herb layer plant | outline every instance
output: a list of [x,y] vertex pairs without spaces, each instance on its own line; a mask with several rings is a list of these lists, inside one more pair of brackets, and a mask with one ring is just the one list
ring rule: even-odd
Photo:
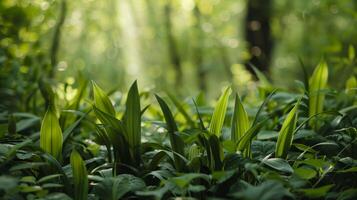
[[35,94],[30,101],[32,106],[22,112],[2,112],[0,118],[1,126],[0,143],[0,199],[113,199],[261,199],[268,200],[291,199],[357,199],[357,103],[356,92],[357,82],[354,76],[347,81],[346,90],[338,91],[328,88],[328,65],[322,60],[311,76],[306,78],[304,82],[298,82],[295,92],[274,89],[261,72],[256,72],[265,80],[259,83],[259,105],[253,106],[249,96],[238,94],[233,87],[225,87],[221,95],[213,106],[209,106],[202,97],[182,99],[170,93],[151,94],[140,92],[136,80],[132,85],[126,95],[117,96],[113,95],[96,83],[79,78],[77,83],[76,94],[70,99],[57,96],[59,88],[44,81],[40,83],[41,95]]

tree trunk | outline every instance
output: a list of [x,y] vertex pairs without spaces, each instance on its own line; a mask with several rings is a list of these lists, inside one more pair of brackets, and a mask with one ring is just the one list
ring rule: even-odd
[[195,20],[193,33],[194,37],[192,43],[193,41],[193,62],[195,66],[196,70],[196,75],[200,91],[207,91],[207,85],[206,81],[207,73],[203,66],[203,48],[202,50],[203,44],[203,34],[201,28],[201,14],[197,0],[195,2],[195,6],[193,10],[193,14],[194,20]]
[[252,57],[246,64],[247,69],[254,74],[253,69],[249,65],[249,63],[253,65],[261,71],[265,72],[269,72],[269,67],[271,59],[272,46],[273,46],[270,30],[271,0],[248,0],[246,21],[245,22],[246,36],[246,40],[249,44],[248,45],[249,50]]
[[180,86],[182,82],[183,72],[182,73],[181,59],[178,51],[176,42],[174,36],[172,32],[172,22],[171,18],[172,10],[170,0],[168,0],[166,4],[165,5],[165,19],[166,32],[168,48],[169,53],[170,61],[175,71],[175,84],[176,86]]
[[67,8],[66,0],[62,0],[61,3],[60,7],[60,11],[59,18],[55,27],[52,43],[50,53],[51,69],[50,67],[49,77],[52,78],[55,76],[56,67],[58,60],[57,56],[60,42],[61,30],[65,20]]

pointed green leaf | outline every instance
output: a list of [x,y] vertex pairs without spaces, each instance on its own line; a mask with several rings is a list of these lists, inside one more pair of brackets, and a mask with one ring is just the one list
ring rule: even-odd
[[222,166],[222,161],[224,156],[223,153],[223,149],[221,144],[217,136],[215,135],[210,135],[209,138],[209,143],[211,151],[211,159],[212,159],[210,163],[211,163],[211,170],[221,170]]
[[88,196],[88,176],[86,167],[84,162],[79,153],[75,150],[73,150],[70,157],[70,161],[73,173],[74,190],[75,198],[77,200],[86,200]]
[[263,126],[266,121],[266,120],[259,122],[248,129],[248,130],[239,141],[237,145],[237,150],[243,152],[248,150],[249,152],[250,148],[250,144],[253,139],[258,133],[259,131]]
[[94,105],[99,109],[104,112],[109,114],[113,116],[115,116],[115,111],[113,106],[109,98],[105,92],[93,81],[92,82],[93,91],[94,101]]
[[[309,83],[309,115],[310,117],[314,115],[323,111],[323,107],[324,103],[325,95],[322,90],[326,88],[327,84],[328,76],[328,67],[325,61],[323,59],[318,65],[310,78]],[[316,127],[316,123],[311,123],[311,124],[315,129]],[[315,120],[310,121],[313,122],[317,120]]]
[[276,170],[287,173],[293,173],[294,171],[293,169],[286,160],[279,158],[270,158],[268,159],[266,158],[262,160],[262,164],[263,163],[268,166]]
[[[166,123],[171,145],[172,150],[177,153],[181,155],[184,155],[184,143],[181,138],[177,135],[178,129],[176,123],[170,110],[168,106],[164,100],[157,95],[155,95],[158,102],[163,113]],[[180,170],[183,168],[184,164],[180,158],[176,155],[174,155],[176,169]]]
[[182,114],[188,124],[192,127],[194,127],[194,122],[191,118],[189,114],[187,112],[184,107],[175,96],[170,93],[166,93],[168,94],[168,96],[175,105],[180,113]]
[[228,104],[228,100],[231,93],[231,89],[230,87],[226,87],[224,90],[217,103],[210,122],[209,131],[213,134],[217,135],[218,138],[221,134],[221,132],[225,118],[227,108]]
[[61,127],[60,127],[58,118],[57,118],[54,106],[50,106],[46,113],[42,122],[40,133],[40,147],[46,152],[50,154],[58,160],[61,158],[62,150],[62,145],[63,139]]
[[141,116],[140,99],[136,80],[130,88],[128,94],[126,102],[126,110],[124,115],[123,120],[126,130],[126,138],[127,140],[133,155],[136,161],[139,162],[140,158],[140,154],[141,134]]
[[284,121],[280,131],[279,134],[276,146],[275,156],[281,158],[286,158],[287,155],[293,140],[294,134],[293,136],[296,127],[297,117],[297,113],[298,107],[300,103],[300,99],[298,101],[293,108],[289,113]]
[[237,92],[235,100],[235,104],[232,122],[231,138],[234,142],[238,142],[240,140],[250,127],[250,124],[248,116],[246,110],[245,110],[238,94]]

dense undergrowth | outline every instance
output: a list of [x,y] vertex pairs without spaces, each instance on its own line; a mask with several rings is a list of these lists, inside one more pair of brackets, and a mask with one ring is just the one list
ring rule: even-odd
[[[68,97],[52,84],[44,82],[40,83],[42,98],[35,94],[21,104],[18,112],[2,111],[0,118],[1,125],[0,146],[0,199],[167,199],[171,198],[184,199],[313,199],[357,199],[357,105],[356,90],[357,82],[354,77],[348,79],[345,90],[339,91],[328,88],[328,66],[322,61],[311,75],[302,82],[297,82],[297,89],[293,92],[276,89],[265,80],[261,80],[254,94],[259,94],[258,105],[251,102],[250,96],[241,96],[230,87],[226,87],[212,108],[201,95],[195,98],[181,99],[169,92],[156,95],[146,92],[139,92],[137,82],[133,83],[126,95],[105,90],[95,83],[79,78],[72,91],[72,97]],[[259,79],[264,79],[263,74],[258,74]]]

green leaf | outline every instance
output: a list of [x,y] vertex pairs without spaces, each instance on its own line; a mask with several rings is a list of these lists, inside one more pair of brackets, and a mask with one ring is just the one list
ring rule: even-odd
[[126,104],[126,110],[124,115],[123,120],[126,130],[125,134],[124,134],[129,145],[131,150],[132,155],[137,164],[140,162],[140,158],[141,154],[140,152],[141,136],[141,116],[140,99],[136,80],[130,88],[128,94]]
[[109,98],[105,92],[93,81],[92,82],[93,93],[94,99],[94,105],[99,109],[104,112],[113,116],[115,116],[115,111],[113,106]]
[[62,131],[60,127],[58,118],[57,118],[54,106],[50,106],[46,113],[42,122],[40,133],[40,147],[46,152],[50,154],[58,160],[60,160],[61,159],[63,138]]
[[292,198],[293,196],[289,191],[289,190],[285,188],[282,184],[282,183],[272,180],[268,180],[257,186],[254,186],[248,185],[248,187],[242,191],[236,192],[230,195],[231,196],[239,199],[250,200],[257,200],[255,199],[264,200],[277,200],[286,199],[283,197],[288,197]]
[[250,146],[251,142],[256,135],[257,135],[259,131],[263,126],[265,124],[266,120],[259,122],[251,127],[244,135],[239,141],[237,145],[237,150],[238,150],[242,152],[248,149],[249,150],[250,150]]
[[[321,60],[317,67],[315,69],[312,75],[309,80],[309,117],[314,116],[314,115],[322,112],[324,103],[325,95],[322,91],[322,90],[326,88],[328,79],[328,68],[327,63],[323,60]],[[317,128],[316,120],[312,120],[310,121],[310,125],[315,128]]]
[[224,156],[223,151],[223,149],[218,137],[215,135],[210,135],[209,138],[209,143],[211,151],[211,170],[221,170],[222,166],[222,161]]
[[[231,132],[231,139],[236,143],[241,139],[248,130],[250,128],[250,124],[248,116],[246,111],[237,92],[235,99],[234,113],[233,114]],[[250,148],[246,148],[244,151],[244,155],[245,157],[249,157],[250,152]]]
[[231,93],[231,89],[230,87],[226,87],[223,92],[218,101],[215,107],[215,109],[212,116],[209,128],[209,131],[213,134],[215,134],[218,138],[221,134],[221,132],[225,118],[227,108],[228,104],[228,100]]
[[293,136],[296,127],[297,117],[297,111],[300,103],[300,99],[298,101],[293,108],[289,113],[284,121],[280,131],[279,134],[278,138],[275,152],[275,156],[281,158],[286,158],[287,155],[292,143],[294,135]]
[[263,159],[262,162],[263,163],[268,166],[276,170],[287,173],[293,173],[294,171],[292,167],[290,166],[286,160],[279,158],[271,158],[269,159]]
[[24,170],[27,169],[36,169],[40,167],[48,165],[48,163],[44,162],[24,162],[26,163],[17,164],[19,165],[14,165],[14,166],[10,168],[10,171]]
[[[181,155],[184,155],[184,143],[180,137],[176,134],[178,131],[177,125],[169,108],[165,101],[157,95],[155,95],[158,102],[163,113],[166,122],[167,128],[169,135],[171,147],[173,151]],[[183,169],[184,164],[181,160],[177,155],[174,155],[175,162],[175,166],[179,171]]]
[[43,177],[37,181],[39,183],[46,182],[46,181],[54,179],[63,176],[60,174],[53,174]]
[[231,138],[234,142],[238,142],[240,140],[250,127],[250,124],[248,116],[246,110],[245,110],[243,105],[237,92],[235,99],[235,104],[232,122]]
[[143,180],[132,175],[126,174],[122,174],[115,177],[107,178],[103,179],[100,183],[96,184],[94,188],[94,193],[95,193],[100,197],[103,199],[110,200],[114,200],[121,199],[129,192],[133,192],[141,190],[146,186],[144,181]]
[[188,124],[192,127],[196,126],[195,125],[194,122],[191,118],[187,111],[186,111],[184,107],[175,96],[168,92],[168,96],[177,108],[178,110],[183,116]]
[[[127,164],[131,164],[132,162],[131,156],[129,151],[130,149],[125,137],[125,127],[123,123],[123,122],[108,114],[98,109],[94,106],[93,109],[97,117],[103,124],[107,132],[107,136],[108,136],[113,147],[115,161],[119,162],[119,160]],[[104,136],[106,135],[101,135]]]
[[317,198],[324,197],[331,188],[334,187],[334,184],[329,184],[331,185],[327,185],[317,188],[301,189],[300,189],[297,191],[304,193],[305,196],[309,198]]
[[356,167],[352,167],[347,169],[342,170],[338,170],[337,173],[350,173],[357,172],[357,165]]
[[302,167],[294,169],[294,173],[299,177],[303,179],[309,180],[310,179],[314,178],[317,174],[317,172],[313,169],[306,167]]
[[13,177],[11,176],[3,175],[1,176],[0,177],[0,190],[2,190],[6,191],[11,190],[17,187],[15,186],[18,186],[18,182],[19,182],[18,178]]
[[79,153],[75,150],[73,150],[70,157],[70,161],[73,173],[74,190],[75,198],[77,200],[86,200],[88,196],[88,183],[87,170],[84,162]]
[[205,174],[197,173],[186,173],[181,176],[175,177],[168,180],[171,181],[175,183],[178,187],[183,188],[187,187],[190,183],[192,181],[195,179],[202,179],[208,182],[209,182],[210,178],[210,176]]

